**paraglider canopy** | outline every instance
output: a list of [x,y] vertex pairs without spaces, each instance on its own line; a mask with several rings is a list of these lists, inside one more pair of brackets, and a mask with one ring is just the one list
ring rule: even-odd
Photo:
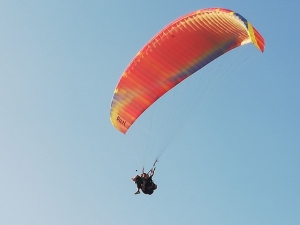
[[110,118],[113,125],[121,132],[125,134],[131,126],[141,114],[159,98],[182,81],[215,59],[227,52],[235,48],[245,44],[252,43],[263,53],[265,44],[263,38],[253,26],[242,16],[230,10],[221,8],[209,8],[193,12],[181,17],[170,24],[163,29],[142,48],[134,58],[122,75],[115,89],[111,105],[110,114]]

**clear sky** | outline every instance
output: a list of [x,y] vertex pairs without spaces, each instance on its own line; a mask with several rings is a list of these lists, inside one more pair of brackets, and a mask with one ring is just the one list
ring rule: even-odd
[[[154,0],[150,1],[136,0],[43,0],[0,0],[0,225],[112,225],[127,224],[200,225],[300,225],[300,78],[299,45],[300,32],[298,27],[300,4],[297,0],[284,1],[190,0]],[[134,195],[136,185],[129,179],[142,169],[139,155],[144,154],[144,125],[137,123],[127,135],[123,135],[112,126],[109,119],[110,104],[114,89],[122,73],[136,53],[161,29],[175,19],[187,13],[207,7],[224,7],[239,13],[251,22],[265,38],[266,48],[263,54],[253,48],[244,48],[244,52],[251,51],[255,56],[247,59],[241,69],[230,70],[233,59],[226,58],[215,63],[215,68],[220,68],[221,63],[227,64],[228,78],[209,92],[209,97],[201,101],[201,107],[194,107],[194,112],[184,116],[181,132],[174,136],[159,161],[154,179],[159,187],[152,196]],[[197,89],[188,93],[187,102],[199,93]],[[155,151],[156,140],[150,140],[147,146]],[[212,68],[206,73],[223,73],[222,69]],[[163,140],[172,128],[158,136]],[[147,114],[138,121],[148,120],[153,117]],[[199,77],[205,74],[200,72],[193,75]],[[181,111],[183,107],[178,106],[175,111]],[[236,61],[232,67],[240,65]],[[154,158],[149,158],[150,165]],[[197,80],[186,85],[195,84]],[[158,107],[159,113],[164,110]]]

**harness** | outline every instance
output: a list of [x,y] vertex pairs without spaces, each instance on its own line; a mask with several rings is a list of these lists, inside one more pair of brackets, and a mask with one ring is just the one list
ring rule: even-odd
[[[141,188],[144,193],[146,194],[150,194],[150,195],[152,194],[155,189],[156,191],[157,185],[153,182],[152,177],[154,174],[156,168],[155,166],[158,161],[158,159],[156,159],[153,164],[152,168],[150,169],[148,173],[146,173],[149,177],[146,182],[144,188]],[[144,168],[143,166],[142,173],[143,175],[144,173]]]

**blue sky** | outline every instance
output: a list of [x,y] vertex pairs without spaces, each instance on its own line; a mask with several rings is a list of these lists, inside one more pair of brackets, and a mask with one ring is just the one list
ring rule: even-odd
[[[272,225],[298,225],[300,221],[300,137],[300,77],[300,65],[298,59],[300,31],[297,27],[300,6],[297,0],[275,2],[270,0],[249,2],[233,0],[223,1],[143,1],[45,0],[1,0],[0,8],[0,224],[11,225],[103,224],[107,225],[130,224],[196,224],[251,225],[255,224]],[[185,95],[191,107],[193,96],[200,96],[201,106],[186,116],[189,120],[182,120],[182,130],[172,140],[160,159],[155,176],[158,189],[152,196],[134,195],[135,187],[130,178],[141,170],[141,155],[145,154],[144,145],[154,151],[159,147],[152,147],[159,139],[148,140],[143,129],[152,116],[151,112],[140,119],[127,135],[122,135],[111,124],[109,118],[110,103],[114,89],[122,73],[136,53],[161,29],[175,19],[187,13],[207,7],[224,7],[239,13],[251,22],[265,38],[266,48],[263,54],[247,45],[241,52],[253,52],[241,68],[232,70],[231,65],[236,66],[240,64],[229,57],[225,57],[203,71],[195,74],[195,79],[185,84],[190,88],[204,73],[231,75],[209,92],[209,96],[203,100],[197,89],[192,89]],[[167,96],[158,111],[165,105],[174,107]],[[163,139],[172,131],[171,127],[158,138]],[[185,113],[181,107],[172,110]],[[152,163],[151,155],[147,162]]]

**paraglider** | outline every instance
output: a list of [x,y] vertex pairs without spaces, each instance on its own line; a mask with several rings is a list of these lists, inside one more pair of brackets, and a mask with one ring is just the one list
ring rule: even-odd
[[147,173],[142,172],[141,176],[137,175],[133,178],[131,179],[136,183],[137,187],[137,192],[136,190],[135,194],[140,194],[140,188],[144,194],[148,194],[149,195],[153,194],[154,190],[158,189],[157,188],[157,186],[154,182],[152,178],[154,174],[155,168],[153,168]]
[[[168,25],[155,35],[137,54],[123,73],[115,89],[111,103],[110,114],[110,118],[111,122],[116,129],[125,134],[132,125],[140,116],[147,109],[162,96],[184,80],[217,58],[233,49],[246,44],[251,43],[259,49],[263,53],[265,45],[264,39],[248,20],[239,14],[228,9],[220,8],[208,8],[192,12],[179,18]],[[140,186],[140,179],[137,177],[138,183]]]

